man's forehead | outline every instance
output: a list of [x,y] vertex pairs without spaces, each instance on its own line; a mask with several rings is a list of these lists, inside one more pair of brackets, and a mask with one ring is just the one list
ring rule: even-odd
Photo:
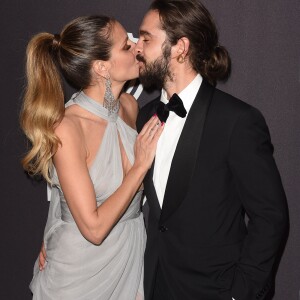
[[140,34],[144,33],[145,34],[151,34],[153,30],[162,30],[161,25],[161,24],[158,12],[153,10],[149,10],[151,11],[147,12],[144,18],[140,27]]

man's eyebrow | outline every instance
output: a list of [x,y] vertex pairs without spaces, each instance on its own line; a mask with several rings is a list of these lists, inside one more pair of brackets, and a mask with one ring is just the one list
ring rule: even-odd
[[144,35],[148,36],[152,36],[153,35],[149,32],[144,30],[140,30],[139,33],[141,35],[146,36]]

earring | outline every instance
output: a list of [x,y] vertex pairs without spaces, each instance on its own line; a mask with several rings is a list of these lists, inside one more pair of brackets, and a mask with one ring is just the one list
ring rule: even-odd
[[181,64],[184,63],[185,59],[181,53],[176,59],[177,59],[177,62]]
[[105,90],[103,106],[108,110],[108,115],[118,113],[119,109],[119,99],[116,100],[112,92],[111,85],[112,85],[109,77],[107,78],[105,78],[105,85],[106,89]]

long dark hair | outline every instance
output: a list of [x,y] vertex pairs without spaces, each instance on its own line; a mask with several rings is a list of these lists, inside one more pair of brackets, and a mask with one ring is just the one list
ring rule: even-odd
[[42,174],[46,180],[50,181],[49,170],[52,165],[52,157],[56,152],[60,142],[54,131],[55,127],[62,119],[64,115],[64,96],[60,73],[62,73],[67,81],[79,89],[85,88],[91,83],[91,65],[94,60],[102,60],[107,61],[110,57],[112,43],[110,35],[114,19],[104,16],[89,16],[75,19],[65,26],[60,34],[40,33],[34,36],[30,41],[27,47],[26,58],[26,65],[27,85],[20,117],[21,126],[28,139],[30,140],[32,147],[22,161],[23,168],[33,175]]
[[197,0],[154,0],[150,7],[150,10],[157,10],[159,14],[162,28],[166,32],[168,40],[174,46],[180,38],[185,37],[189,39],[190,43],[188,54],[187,54],[190,62],[193,68],[212,84],[214,84],[219,80],[226,80],[230,73],[231,62],[229,54],[225,47],[219,45],[217,28],[208,10]]

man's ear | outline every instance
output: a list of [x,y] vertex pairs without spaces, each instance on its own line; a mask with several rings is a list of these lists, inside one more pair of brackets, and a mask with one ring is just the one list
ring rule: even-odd
[[176,58],[176,57],[181,56],[184,58],[185,58],[187,54],[189,49],[190,43],[189,39],[185,37],[183,37],[178,40],[176,45],[173,46],[173,54],[172,56]]
[[107,61],[95,60],[92,64],[92,69],[96,76],[100,76],[106,78],[110,77],[109,76],[108,69],[109,71],[109,63]]

